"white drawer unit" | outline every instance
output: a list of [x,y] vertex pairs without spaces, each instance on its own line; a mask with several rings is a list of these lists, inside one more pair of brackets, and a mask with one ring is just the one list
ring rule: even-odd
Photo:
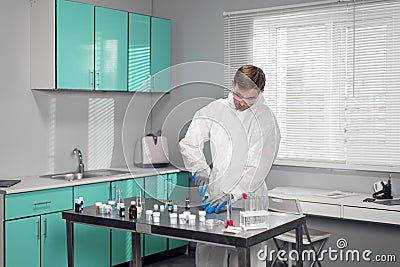
[[343,209],[343,219],[351,219],[356,220],[376,222],[381,223],[396,224],[398,225],[400,221],[400,211],[395,211],[379,209],[362,208],[358,207],[344,206]]
[[317,203],[313,202],[301,201],[300,199],[300,205],[302,210],[304,214],[333,217],[340,218],[341,216],[341,205],[329,204]]

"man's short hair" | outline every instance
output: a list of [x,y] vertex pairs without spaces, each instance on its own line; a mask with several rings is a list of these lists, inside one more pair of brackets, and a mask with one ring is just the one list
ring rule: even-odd
[[244,65],[237,70],[234,77],[234,85],[238,85],[240,89],[251,89],[256,87],[260,90],[263,90],[265,85],[265,75],[263,71],[259,68],[255,66],[248,64],[249,65]]

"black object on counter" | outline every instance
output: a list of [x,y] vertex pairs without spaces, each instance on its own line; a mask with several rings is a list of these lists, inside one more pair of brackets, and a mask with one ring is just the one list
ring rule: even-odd
[[0,180],[0,187],[10,187],[22,181],[20,180]]
[[383,189],[377,192],[373,193],[373,198],[380,199],[393,199],[392,193],[391,190],[391,184],[389,183],[383,185]]

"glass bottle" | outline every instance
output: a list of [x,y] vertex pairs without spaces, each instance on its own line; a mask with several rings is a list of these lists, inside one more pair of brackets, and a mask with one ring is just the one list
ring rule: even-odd
[[129,208],[129,218],[132,219],[137,219],[137,210],[136,203],[135,201],[131,201],[131,204]]
[[185,210],[189,210],[190,208],[190,202],[189,198],[186,198],[185,201]]
[[120,204],[119,215],[121,217],[125,217],[125,207],[124,203],[122,203]]
[[168,212],[173,212],[173,207],[172,200],[168,200],[167,204],[167,208]]

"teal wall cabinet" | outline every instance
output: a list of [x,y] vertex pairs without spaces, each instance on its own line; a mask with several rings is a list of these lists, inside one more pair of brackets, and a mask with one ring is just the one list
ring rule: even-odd
[[39,0],[31,2],[30,23],[30,67],[31,89],[54,89],[114,91],[170,92],[171,34],[171,20],[153,17],[109,8],[99,7],[74,1],[60,0],[49,1]]
[[95,90],[120,91],[127,91],[127,72],[128,50],[128,12],[100,7],[95,7],[95,81],[94,86]]
[[[112,266],[124,263],[132,260],[132,244],[131,233],[126,231],[118,230],[111,230],[111,264]],[[138,178],[136,179],[131,179],[113,182],[111,183],[113,195],[113,199],[117,198],[115,192],[118,190],[122,190],[124,198],[139,196],[139,190],[144,190],[144,178]],[[141,249],[142,257],[144,252],[143,247],[143,235],[141,235],[141,242],[142,246]],[[129,206],[126,206],[126,216],[128,216],[128,212]]]
[[151,17],[151,64],[152,86],[152,92],[170,92],[170,72],[171,44],[171,20],[166,19]]
[[150,90],[149,86],[150,70],[150,16],[142,15],[141,14],[129,13],[129,38],[128,61],[128,91],[134,92],[132,91],[149,92]]
[[88,90],[127,91],[128,33],[128,12],[100,7],[78,2],[62,0],[40,0],[31,2],[30,23],[30,43],[31,51],[30,55],[31,89],[53,89]]
[[94,6],[86,4],[61,0],[57,0],[56,15],[56,56],[57,88],[64,89],[72,89],[93,90],[95,83],[94,53]]
[[57,89],[105,90],[110,91],[127,91],[127,72],[128,12],[100,7],[95,7],[91,5],[81,3],[57,0],[57,22],[56,26],[57,32],[57,41],[56,45],[57,55],[56,59],[57,65]]
[[[97,227],[86,225],[74,224],[74,258],[76,267],[86,267],[91,266],[102,267],[106,267],[110,266],[110,230],[105,228]],[[84,197],[84,206],[88,206],[93,205],[97,202],[105,202],[109,200],[110,196],[110,182],[100,183],[77,186],[74,187],[74,199],[80,197]]]

